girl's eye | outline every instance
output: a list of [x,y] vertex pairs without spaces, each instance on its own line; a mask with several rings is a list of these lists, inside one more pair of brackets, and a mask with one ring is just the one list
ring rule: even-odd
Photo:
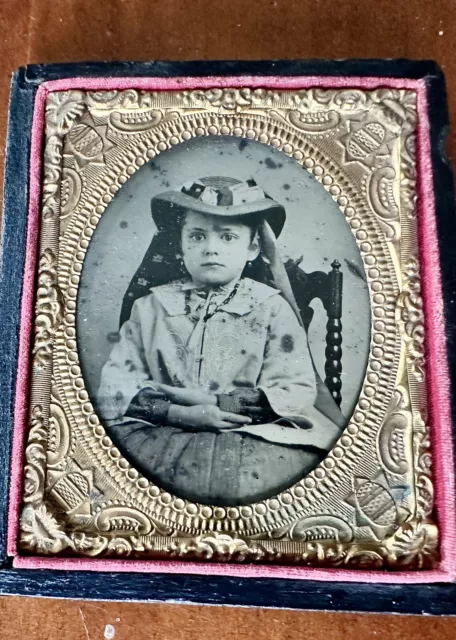
[[222,239],[227,242],[232,242],[236,237],[235,235],[227,233],[225,233],[224,235],[223,233]]
[[199,242],[203,240],[204,239],[204,235],[200,233],[192,233],[194,234],[190,234],[190,239],[194,241]]

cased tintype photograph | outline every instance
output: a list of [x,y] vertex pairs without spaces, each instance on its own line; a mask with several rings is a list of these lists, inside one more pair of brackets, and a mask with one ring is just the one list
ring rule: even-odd
[[50,91],[46,98],[39,258],[32,352],[29,432],[26,447],[20,541],[21,553],[89,557],[178,558],[183,560],[292,563],[353,569],[419,570],[433,568],[438,560],[438,534],[433,514],[433,485],[427,412],[423,315],[416,221],[416,92],[408,89],[272,89],[229,86],[224,88],[154,91],[132,89]]

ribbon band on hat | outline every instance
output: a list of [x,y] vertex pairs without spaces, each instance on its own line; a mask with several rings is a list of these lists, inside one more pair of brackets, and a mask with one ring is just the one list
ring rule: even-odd
[[252,179],[244,181],[224,176],[209,176],[200,179],[188,181],[178,189],[159,194],[151,200],[152,215],[158,229],[165,229],[174,223],[177,215],[187,211],[228,217],[257,215],[263,216],[268,222],[277,238],[283,227],[286,215],[284,207],[272,198]]
[[217,188],[204,184],[199,180],[182,185],[181,192],[209,205],[222,206],[239,206],[246,203],[250,203],[264,199],[268,197],[263,190],[252,180],[237,183],[230,186],[224,186]]

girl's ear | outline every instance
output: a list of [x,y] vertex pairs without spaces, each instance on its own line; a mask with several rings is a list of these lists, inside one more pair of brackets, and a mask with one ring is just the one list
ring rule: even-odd
[[249,256],[248,261],[252,261],[256,259],[260,253],[261,248],[260,243],[258,231],[256,231],[254,236],[250,244],[248,252],[249,252]]

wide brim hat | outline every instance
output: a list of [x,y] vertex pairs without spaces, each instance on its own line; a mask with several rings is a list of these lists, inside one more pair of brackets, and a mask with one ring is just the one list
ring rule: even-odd
[[179,214],[190,211],[198,213],[229,217],[237,217],[257,215],[267,220],[277,238],[280,234],[284,226],[286,215],[284,207],[273,199],[253,180],[241,181],[233,178],[220,176],[211,176],[188,182],[178,189],[165,192],[153,197],[151,201],[152,216],[158,230],[164,230],[174,224]]

